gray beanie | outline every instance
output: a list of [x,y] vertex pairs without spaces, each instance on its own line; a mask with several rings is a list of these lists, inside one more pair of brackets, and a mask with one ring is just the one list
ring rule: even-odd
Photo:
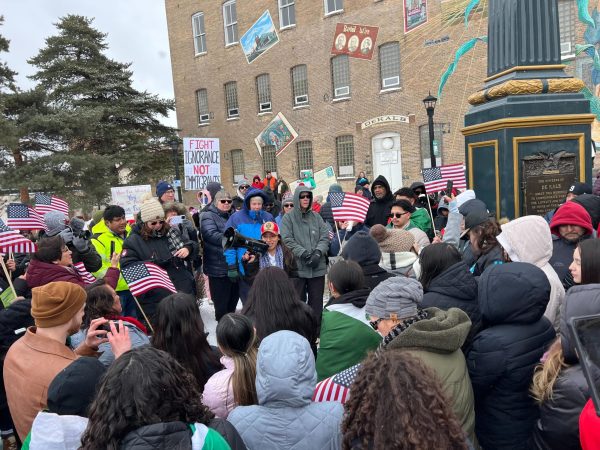
[[341,185],[337,183],[330,184],[328,192],[331,193],[342,193],[343,191],[343,189]]
[[423,289],[421,284],[414,279],[401,276],[395,276],[384,281],[379,284],[372,290],[367,299],[365,307],[365,312],[371,316],[386,319],[399,319],[411,317],[417,315],[417,306],[421,303],[423,296]]
[[231,200],[231,195],[225,190],[219,190],[214,196],[214,202],[221,201],[219,200],[226,199]]
[[50,237],[57,235],[67,227],[67,223],[68,219],[64,213],[57,211],[48,211],[43,217],[45,223],[48,231],[45,234]]

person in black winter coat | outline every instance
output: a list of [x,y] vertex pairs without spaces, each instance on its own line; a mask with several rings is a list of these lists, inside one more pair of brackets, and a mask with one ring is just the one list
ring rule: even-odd
[[[540,404],[540,417],[535,426],[533,434],[533,444],[535,448],[563,450],[580,448],[579,431],[579,416],[591,394],[587,381],[583,373],[567,323],[573,317],[600,314],[600,285],[596,284],[571,287],[564,299],[564,308],[560,323],[560,337],[550,349],[543,364],[536,369],[531,391]],[[600,374],[596,373],[596,385],[600,380]]]
[[513,262],[514,263],[490,266],[480,278],[478,297],[483,329],[474,338],[471,349],[467,355],[467,363],[475,397],[476,431],[479,442],[484,449],[527,449],[534,425],[540,412],[528,392],[535,366],[555,337],[553,326],[543,315],[550,297],[550,284],[544,272],[532,264]]
[[349,260],[357,262],[360,266],[364,275],[365,287],[370,290],[374,289],[377,285],[385,280],[394,276],[394,274],[387,271],[379,266],[382,254],[379,245],[367,231],[358,231],[347,242],[342,251],[342,259]]
[[368,210],[365,222],[367,226],[371,227],[376,224],[387,225],[392,204],[394,200],[388,181],[384,176],[378,176],[371,185],[371,190],[373,197]]
[[445,243],[426,246],[419,255],[419,260],[421,273],[419,279],[425,291],[421,305],[423,308],[436,307],[446,311],[453,307],[463,310],[469,317],[472,323],[470,332],[462,347],[464,353],[468,353],[473,339],[481,327],[481,316],[478,301],[478,286],[475,277],[471,274],[467,265],[462,261],[459,251],[452,245]]

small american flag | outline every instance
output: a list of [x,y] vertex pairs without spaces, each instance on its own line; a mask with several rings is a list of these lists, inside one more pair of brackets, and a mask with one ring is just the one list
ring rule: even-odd
[[463,164],[454,164],[439,167],[423,169],[423,176],[425,187],[428,193],[439,192],[446,189],[448,181],[452,180],[454,188],[461,189],[466,189],[466,183],[465,172]]
[[84,281],[85,283],[90,284],[95,283],[96,279],[85,267],[85,266],[83,262],[79,262],[75,264],[72,265],[75,270]]
[[21,230],[32,229],[42,229],[46,230],[46,226],[42,217],[30,206],[20,203],[12,203],[8,205],[7,212],[8,219],[7,220],[7,225],[12,228]]
[[30,240],[10,228],[0,219],[0,251],[3,253],[34,253],[37,249],[36,245]]
[[41,193],[35,193],[35,210],[42,216],[46,213],[52,211],[58,211],[68,216],[69,214],[69,206],[67,202],[60,198],[53,195],[51,196]]
[[157,288],[167,289],[175,294],[176,290],[166,271],[152,263],[139,262],[122,269],[122,274],[129,287],[129,289],[134,296],[138,296],[143,294],[150,290]]
[[346,193],[329,193],[329,199],[331,206],[334,220],[339,221],[353,221],[361,223],[365,220],[370,203],[369,199],[356,194]]
[[317,384],[312,400],[315,402],[336,401],[344,404],[349,396],[350,388],[356,377],[361,364],[357,364],[333,376],[323,380]]

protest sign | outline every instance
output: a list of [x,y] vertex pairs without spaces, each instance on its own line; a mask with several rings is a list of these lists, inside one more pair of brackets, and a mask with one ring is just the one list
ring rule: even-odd
[[203,190],[209,182],[221,182],[220,161],[220,147],[218,138],[183,138],[184,173],[185,179],[185,190]]
[[[330,185],[336,183],[337,181],[333,167],[330,166],[322,170],[318,171],[313,174],[313,178],[315,181],[316,186],[313,190],[313,198],[319,195],[322,195],[324,200],[326,199]],[[290,183],[290,189],[293,193],[299,184],[300,184],[301,180],[297,180]]]
[[118,205],[124,208],[127,220],[133,220],[139,211],[143,198],[146,194],[151,193],[151,185],[135,185],[133,186],[127,186],[111,187],[112,200],[112,204]]

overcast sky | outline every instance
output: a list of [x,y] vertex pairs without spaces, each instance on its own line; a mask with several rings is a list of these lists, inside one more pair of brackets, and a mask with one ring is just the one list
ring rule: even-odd
[[[136,89],[158,95],[163,98],[174,98],[164,0],[2,0],[0,15],[4,16],[4,24],[0,29],[0,34],[10,40],[10,52],[0,54],[0,58],[7,61],[11,69],[18,72],[17,80],[20,87],[25,89],[34,85],[27,77],[35,71],[26,61],[37,53],[45,44],[46,38],[57,33],[55,25],[59,18],[68,14],[82,15],[94,19],[92,26],[102,32],[107,33],[108,56],[118,62],[132,62],[133,84]],[[176,115],[172,112],[171,117],[163,120],[167,125],[176,126]]]

